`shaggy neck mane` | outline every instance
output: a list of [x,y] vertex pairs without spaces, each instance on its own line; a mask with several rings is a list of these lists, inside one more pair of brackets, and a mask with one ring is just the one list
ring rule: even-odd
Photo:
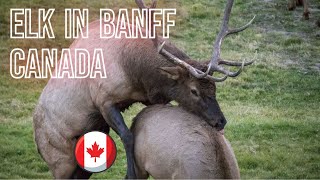
[[[173,80],[160,73],[160,67],[170,67],[177,66],[161,55],[157,51],[152,41],[148,40],[137,40],[135,41],[127,41],[122,51],[124,57],[122,57],[121,65],[123,69],[126,74],[126,78],[128,79],[135,91],[140,92],[147,95],[148,100],[153,99],[157,102],[154,103],[166,103],[172,99],[168,99],[169,87],[173,87],[173,85],[177,82]],[[193,60],[184,53],[184,52],[177,48],[169,42],[165,44],[165,49],[180,59],[185,61],[195,68],[200,69],[198,70],[206,71],[206,63]],[[151,102],[152,104],[155,102]]]

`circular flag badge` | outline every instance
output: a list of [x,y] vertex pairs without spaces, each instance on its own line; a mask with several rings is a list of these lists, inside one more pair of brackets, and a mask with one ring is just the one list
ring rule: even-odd
[[95,172],[100,172],[105,170],[112,166],[116,157],[116,146],[112,138],[108,135],[104,133],[96,131],[92,131],[92,132],[87,133],[81,137],[79,139],[76,145],[75,152],[76,159],[80,167],[90,172],[97,173]]

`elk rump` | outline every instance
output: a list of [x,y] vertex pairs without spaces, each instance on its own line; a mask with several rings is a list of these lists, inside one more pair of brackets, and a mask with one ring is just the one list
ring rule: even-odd
[[240,175],[236,159],[233,151],[228,141],[221,133],[197,116],[186,111],[180,107],[168,105],[156,105],[148,107],[143,110],[135,117],[131,130],[134,135],[134,152],[136,165],[135,169],[138,178],[148,178],[150,174],[153,178],[160,179],[187,179],[191,178],[202,179],[239,179]]

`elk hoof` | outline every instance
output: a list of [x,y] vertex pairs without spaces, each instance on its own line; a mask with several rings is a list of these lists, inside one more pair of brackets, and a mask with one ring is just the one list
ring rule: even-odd
[[309,16],[310,12],[306,12],[302,14],[304,15],[303,16],[305,20],[309,20]]

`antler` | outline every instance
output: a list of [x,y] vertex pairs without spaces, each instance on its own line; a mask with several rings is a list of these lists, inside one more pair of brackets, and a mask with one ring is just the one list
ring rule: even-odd
[[[248,62],[244,62],[240,63],[239,62],[227,61],[220,58],[221,50],[221,45],[224,38],[229,35],[240,32],[248,28],[254,20],[255,16],[245,25],[239,28],[235,29],[229,29],[228,25],[232,7],[234,0],[228,0],[224,14],[222,25],[219,33],[213,47],[213,55],[211,59],[206,72],[203,72],[193,67],[189,64],[175,56],[169,52],[164,48],[165,42],[164,40],[159,46],[158,42],[157,33],[155,33],[155,37],[153,41],[158,50],[159,54],[164,56],[173,63],[182,67],[188,70],[194,77],[198,78],[202,78],[211,79],[217,82],[221,82],[230,77],[235,77],[239,75],[242,71],[244,66],[252,64],[254,60]],[[230,66],[241,66],[237,72],[232,72],[225,69],[218,64],[222,64]],[[142,0],[135,0],[137,5],[141,9],[147,8]],[[221,78],[217,78],[210,75],[215,71],[219,72],[225,75],[225,76]],[[158,1],[153,0],[150,8],[155,8]],[[153,28],[154,18],[152,13],[150,21],[152,26]]]
[[[242,71],[243,67],[251,64],[255,61],[254,60],[245,63],[245,62],[240,63],[231,61],[227,61],[220,58],[221,52],[221,47],[223,39],[229,35],[240,32],[248,28],[254,20],[255,16],[245,25],[239,28],[235,29],[229,29],[228,22],[229,24],[229,19],[234,0],[228,0],[224,14],[223,20],[220,31],[217,37],[213,47],[213,55],[209,64],[208,63],[208,68],[205,74],[203,75],[208,75],[210,71],[216,71],[225,74],[225,79],[228,77],[235,77],[239,75]],[[236,72],[232,72],[225,69],[221,66],[219,66],[219,64],[223,64],[231,66],[241,66],[241,68]]]
[[[203,72],[199,70],[194,68],[183,60],[181,60],[166,50],[164,49],[165,41],[160,44],[159,46],[157,34],[155,31],[155,37],[153,40],[154,43],[158,50],[158,53],[168,58],[171,62],[187,69],[191,74],[197,78],[204,78],[204,76],[199,76],[199,73],[204,74]],[[151,7],[147,7],[144,2],[143,0],[135,0],[136,3],[140,9],[145,9],[156,8],[157,2],[157,0],[153,0],[152,3]],[[150,27],[152,31],[151,33],[153,34],[153,29],[154,19],[153,12],[150,13],[152,13],[150,17],[151,17],[150,21],[151,25]]]
[[[146,7],[143,0],[135,0],[136,3],[140,9],[144,9],[148,8],[147,5]],[[156,8],[157,2],[157,0],[153,0],[152,3],[151,7],[149,8]]]
[[[149,9],[156,8],[157,2],[157,0],[152,0],[152,3],[150,7],[147,7],[144,2],[143,0],[135,0],[136,3],[141,10],[144,9]],[[150,24],[151,34],[155,33],[153,32],[154,20],[154,13],[155,12],[151,11],[151,16],[150,14],[151,19],[149,20]],[[156,31],[155,34],[155,39],[154,37],[153,41],[156,47],[157,45],[158,47],[158,39]]]

